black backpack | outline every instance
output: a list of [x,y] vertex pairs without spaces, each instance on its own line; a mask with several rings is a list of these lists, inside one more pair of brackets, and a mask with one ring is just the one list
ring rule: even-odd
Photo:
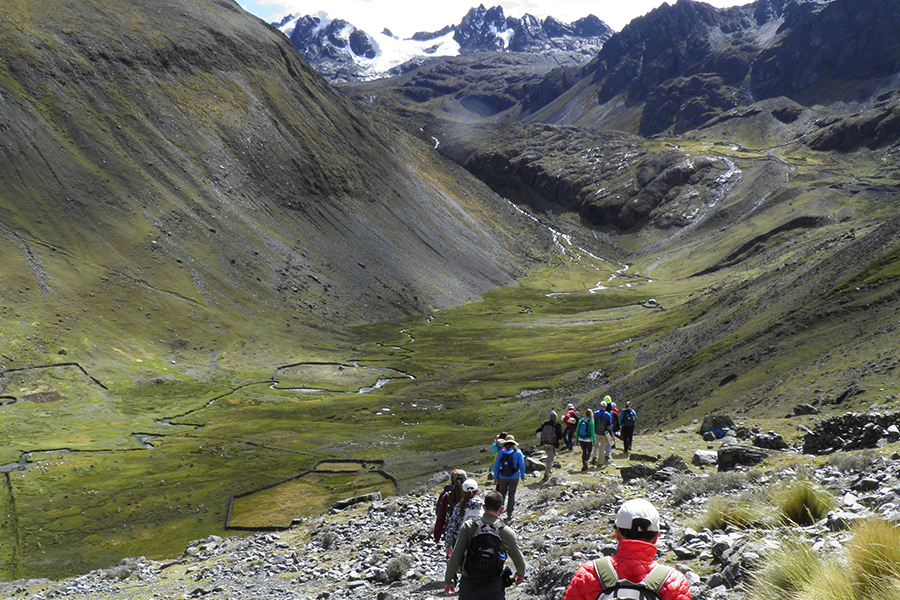
[[625,408],[621,414],[621,420],[622,426],[634,426],[636,419],[636,414],[634,410],[630,408]]
[[515,453],[505,453],[501,451],[499,463],[499,475],[505,478],[512,478],[517,472],[515,464]]
[[635,583],[625,579],[619,579],[608,557],[594,561],[594,567],[602,586],[602,590],[596,600],[626,599],[631,600],[661,600],[660,591],[673,568],[658,564],[645,578],[642,582]]
[[506,556],[503,550],[500,530],[504,525],[498,521],[492,524],[485,523],[483,519],[478,519],[476,528],[470,541],[465,554],[464,569],[468,578],[477,584],[484,584],[500,578],[503,574]]
[[541,433],[541,445],[554,445],[558,442],[556,433],[556,429],[555,425],[550,423],[546,423],[543,427]]

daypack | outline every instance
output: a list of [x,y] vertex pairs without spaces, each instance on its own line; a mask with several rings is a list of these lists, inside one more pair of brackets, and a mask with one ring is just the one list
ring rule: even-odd
[[588,438],[590,437],[589,432],[589,426],[590,420],[586,418],[582,418],[579,422],[578,429],[578,437]]
[[556,433],[556,427],[550,423],[546,423],[543,427],[541,433],[540,443],[543,445],[556,445],[558,441]]
[[515,452],[510,453],[502,452],[501,450],[499,461],[499,475],[505,478],[512,478],[517,472],[515,464]]
[[630,408],[625,408],[622,412],[621,420],[622,426],[627,426],[629,427],[634,426],[636,419],[636,414],[634,410]]
[[628,580],[619,578],[612,566],[609,557],[594,560],[594,566],[603,587],[596,600],[626,599],[631,600],[661,600],[660,591],[673,568],[658,564],[647,576],[642,582],[634,583]]
[[475,530],[466,551],[464,569],[469,579],[478,584],[484,584],[502,577],[506,556],[503,551],[502,542],[499,533],[504,524],[497,522],[491,524],[485,523],[483,519],[479,519]]

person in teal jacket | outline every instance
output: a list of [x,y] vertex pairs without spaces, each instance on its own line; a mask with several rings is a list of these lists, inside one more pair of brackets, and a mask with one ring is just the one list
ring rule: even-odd
[[595,441],[595,429],[592,410],[585,410],[585,416],[579,419],[576,429],[577,441],[582,450],[582,472],[587,471]]
[[492,471],[496,485],[496,490],[502,495],[507,512],[507,520],[511,519],[515,508],[515,495],[519,481],[525,479],[525,463],[523,453],[518,449],[518,445],[513,435],[507,435],[499,452],[496,457]]

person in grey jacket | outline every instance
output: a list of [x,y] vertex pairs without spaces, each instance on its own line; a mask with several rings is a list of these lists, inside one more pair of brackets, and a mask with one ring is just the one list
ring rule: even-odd
[[510,527],[502,523],[499,518],[504,509],[502,494],[494,490],[484,497],[484,514],[481,518],[467,521],[461,528],[453,551],[448,560],[445,572],[445,591],[448,595],[453,593],[455,589],[454,581],[458,571],[462,571],[459,588],[459,600],[505,600],[505,589],[502,576],[483,582],[476,582],[471,579],[464,566],[466,553],[478,527],[485,525],[497,527],[502,549],[506,556],[512,559],[515,569],[514,581],[517,585],[524,581],[527,565],[524,557],[518,545],[516,534]]

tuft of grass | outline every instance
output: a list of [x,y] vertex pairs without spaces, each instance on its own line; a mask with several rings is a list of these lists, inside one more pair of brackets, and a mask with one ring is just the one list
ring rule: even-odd
[[836,500],[829,492],[806,479],[797,479],[773,491],[771,499],[778,510],[779,520],[782,524],[795,524],[801,526],[812,525],[826,516],[828,512],[834,508]]
[[[872,598],[882,591],[885,583],[889,584],[886,589],[897,590],[900,583],[900,529],[886,522],[876,519],[869,519],[864,521],[854,529],[851,541],[847,546],[847,552],[849,564],[849,571],[856,585],[863,597]],[[900,598],[900,595],[894,595],[890,598]]]
[[747,595],[747,600],[794,600],[800,592],[806,589],[822,570],[822,562],[818,555],[809,546],[794,540],[787,542],[777,551],[768,557],[762,568],[753,574],[751,585]]
[[724,530],[730,527],[745,529],[763,523],[766,510],[748,500],[729,498],[715,498],[710,501],[704,514],[695,520],[692,525],[695,529]]
[[844,560],[822,560],[811,547],[794,540],[788,542],[770,556],[763,567],[754,574],[746,596],[747,600],[894,600],[900,596],[900,529],[885,521],[869,519],[854,527]]

